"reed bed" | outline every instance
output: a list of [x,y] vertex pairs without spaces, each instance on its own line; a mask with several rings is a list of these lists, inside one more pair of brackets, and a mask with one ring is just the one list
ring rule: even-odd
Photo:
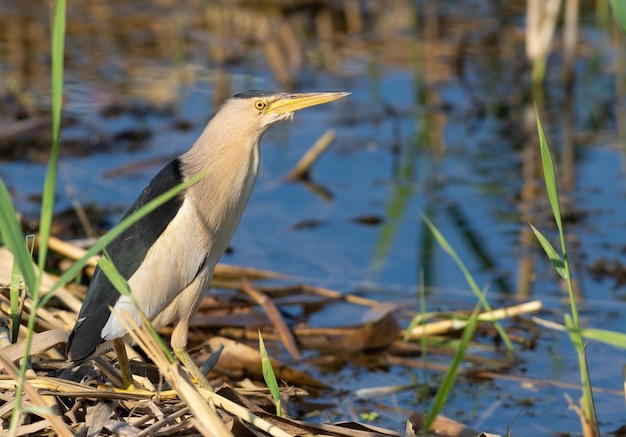
[[[421,361],[409,359],[422,353],[419,343],[407,343],[403,338],[420,338],[420,331],[455,336],[466,324],[466,314],[430,314],[414,328],[404,332],[396,319],[399,310],[395,305],[305,284],[290,284],[287,277],[278,273],[222,265],[216,270],[215,285],[223,289],[236,290],[241,297],[236,300],[218,301],[208,295],[202,304],[190,337],[195,358],[202,362],[212,357],[209,351],[222,350],[208,377],[217,390],[212,394],[193,385],[179,366],[168,361],[152,336],[144,329],[135,329],[134,339],[147,356],[142,356],[131,350],[133,373],[137,383],[148,391],[129,394],[118,389],[121,381],[114,353],[74,369],[64,358],[64,344],[76,318],[85,287],[77,283],[58,289],[45,308],[39,308],[36,315],[20,422],[15,435],[47,435],[52,429],[56,433],[115,433],[139,435],[238,435],[245,428],[264,430],[270,435],[322,435],[353,436],[398,435],[394,430],[384,430],[361,423],[358,430],[350,429],[357,425],[315,425],[292,418],[288,413],[279,417],[269,411],[274,403],[263,381],[262,358],[258,346],[258,330],[262,331],[269,350],[278,351],[283,347],[282,359],[266,358],[276,373],[284,412],[289,412],[302,403],[316,405],[311,396],[330,389],[324,382],[310,375],[302,365],[292,367],[288,363],[300,355],[289,347],[292,342],[307,350],[322,353],[361,353],[368,350],[382,350],[387,361],[411,367],[421,367]],[[276,306],[287,296],[291,306],[300,299],[304,306],[328,305],[352,303],[378,315],[365,323],[341,328],[288,327],[278,312],[258,301],[274,301]],[[3,367],[8,373],[0,382],[5,415],[14,409],[17,372],[12,363],[23,359],[24,339],[15,344],[5,344],[0,352]],[[473,323],[486,323],[506,317],[523,317],[540,309],[540,301],[476,315]],[[483,377],[506,378],[501,362],[497,364],[486,358],[470,357],[483,370],[472,372]],[[0,308],[4,317],[0,338],[9,339],[10,299],[7,286],[0,297]],[[51,250],[61,250],[60,256],[82,256],[85,250],[67,241],[60,244],[52,237]],[[24,300],[21,329],[23,335],[33,303],[27,296]],[[367,397],[376,397],[392,390],[406,391],[406,387],[382,387],[368,392]],[[1,247],[2,265],[12,265],[11,252]],[[43,274],[44,291],[58,279],[48,273]],[[438,372],[450,371],[450,367],[432,365],[431,370]],[[11,277],[9,272],[0,270],[0,283]],[[446,350],[430,349],[432,356]],[[457,321],[445,320],[441,317],[454,317]],[[167,338],[167,329],[160,333]]]

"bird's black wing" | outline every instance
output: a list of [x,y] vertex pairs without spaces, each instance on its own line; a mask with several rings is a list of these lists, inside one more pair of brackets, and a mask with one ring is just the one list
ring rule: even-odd
[[[127,280],[132,276],[142,263],[148,251],[177,214],[184,200],[184,191],[137,221],[107,245],[107,252],[121,275]],[[120,294],[100,269],[96,269],[76,324],[68,340],[67,347],[67,355],[73,361],[79,362],[89,357],[102,341],[101,332],[111,314],[108,308],[115,306]],[[180,160],[175,159],[166,166],[156,175],[127,212],[125,218],[155,198],[183,182]]]

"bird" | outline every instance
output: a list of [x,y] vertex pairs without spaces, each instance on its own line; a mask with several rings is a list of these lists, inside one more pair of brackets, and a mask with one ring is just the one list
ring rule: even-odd
[[[201,301],[210,284],[215,267],[228,245],[251,195],[259,171],[261,139],[268,128],[281,121],[292,120],[295,111],[346,97],[350,92],[327,92],[291,93],[250,90],[227,98],[206,125],[202,133],[190,149],[169,163],[157,173],[125,214],[124,219],[158,196],[200,174],[200,177],[181,192],[131,225],[106,246],[106,253],[130,287],[134,300],[156,329],[173,324],[170,344],[175,354],[186,369],[202,386],[209,384],[187,351],[189,327]],[[118,355],[121,368],[124,341],[128,341],[128,332],[110,309],[126,313],[140,326],[142,322],[141,314],[129,296],[121,295],[99,267],[94,273],[74,327],[67,342],[66,355],[74,365],[82,364],[114,348]],[[122,367],[125,389],[132,386],[132,375]]]

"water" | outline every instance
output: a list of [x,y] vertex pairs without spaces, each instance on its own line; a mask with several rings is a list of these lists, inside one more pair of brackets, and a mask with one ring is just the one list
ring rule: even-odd
[[[263,138],[261,168],[257,185],[224,262],[285,272],[294,280],[400,303],[407,309],[419,310],[417,290],[422,273],[429,288],[428,310],[472,310],[475,300],[456,264],[431,239],[421,217],[426,214],[448,239],[495,307],[539,298],[545,307],[538,317],[560,323],[569,309],[566,294],[540,248],[527,236],[529,220],[557,243],[539,167],[534,111],[536,101],[557,165],[567,223],[568,245],[581,292],[580,309],[583,326],[623,331],[625,307],[622,287],[615,288],[612,278],[597,281],[588,268],[600,259],[625,263],[623,140],[623,36],[612,36],[583,5],[580,44],[571,96],[565,90],[561,79],[562,53],[557,49],[550,58],[544,94],[531,93],[522,37],[526,2],[514,2],[498,10],[490,2],[392,2],[383,10],[372,4],[363,30],[324,32],[325,26],[345,20],[342,10],[298,8],[275,16],[270,10],[191,2],[182,7],[147,2],[69,6],[65,111],[72,123],[63,129],[64,148],[57,202],[59,212],[71,206],[70,191],[81,204],[103,207],[108,223],[114,223],[162,165],[191,146],[223,97],[249,88],[313,90],[344,90],[352,93],[348,98],[296,114],[294,121],[273,127]],[[577,402],[580,389],[503,380],[472,382],[459,380],[444,413],[481,430],[504,434],[509,422],[517,435],[546,435],[580,431],[578,419],[567,407],[565,392]],[[372,367],[355,362],[319,377],[348,394],[334,413],[337,419],[353,418],[353,411],[380,410],[379,425],[401,430],[410,412],[420,409],[419,389],[361,402],[349,395],[358,388],[413,383],[422,379],[422,371],[399,365]],[[530,324],[540,330],[534,350],[519,350],[520,361],[505,374],[579,384],[576,355],[565,334]],[[0,160],[0,176],[12,191],[17,208],[28,217],[36,216],[45,167],[45,145],[40,153],[18,149],[11,160]],[[35,97],[36,109],[47,106],[46,43],[37,40],[20,65],[30,65],[29,75],[14,61],[21,44],[6,30],[0,48],[0,67],[5,88],[13,79]],[[592,341],[587,350],[594,387],[622,390],[622,367],[626,353]],[[316,139],[329,128],[337,133],[332,147],[313,167],[312,180],[332,195],[323,197],[303,184],[286,182],[284,176]],[[596,399],[603,435],[624,423],[622,395],[598,392]],[[47,34],[47,9],[24,16],[38,35]],[[16,1],[1,19],[0,29],[15,29],[10,17],[22,16]],[[339,311],[318,313],[326,326],[345,323]],[[0,117],[10,125],[12,118],[6,87]],[[365,216],[381,217],[380,225],[361,225],[354,219]],[[435,388],[440,374],[432,372],[429,381]],[[298,228],[303,221],[314,221],[319,226]],[[431,360],[445,364],[449,359],[432,355]],[[286,63],[277,65],[276,46]],[[298,37],[297,44],[280,32]],[[110,23],[101,17],[118,16]],[[406,324],[406,312],[397,315]]]

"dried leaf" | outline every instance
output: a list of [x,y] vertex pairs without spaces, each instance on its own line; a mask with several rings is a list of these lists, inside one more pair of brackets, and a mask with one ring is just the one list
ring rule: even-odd
[[[207,343],[214,349],[223,343],[224,349],[221,354],[217,365],[226,369],[244,371],[249,375],[255,379],[262,380],[263,377],[260,352],[258,350],[242,343],[225,338],[216,336],[209,339]],[[287,383],[305,386],[323,388],[327,386],[325,384],[317,380],[308,374],[294,369],[270,357],[270,362],[275,372],[277,379],[286,381]]]

